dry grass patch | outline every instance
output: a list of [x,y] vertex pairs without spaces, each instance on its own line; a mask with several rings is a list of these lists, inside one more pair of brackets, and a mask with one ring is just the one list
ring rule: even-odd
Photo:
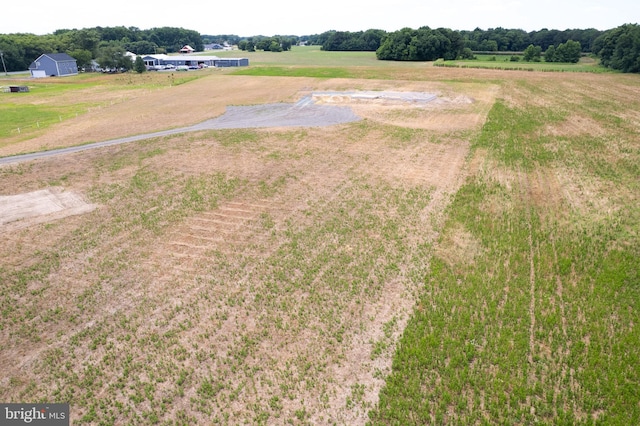
[[457,227],[449,229],[442,236],[436,247],[435,252],[438,256],[452,268],[461,265],[473,266],[475,262],[475,258],[483,253],[482,243],[470,233],[458,225]]
[[[0,268],[5,306],[13,307],[3,313],[0,361],[8,366],[0,382],[0,395],[4,400],[51,399],[71,401],[74,420],[143,423],[167,422],[278,423],[365,423],[389,369],[394,346],[410,314],[428,268],[432,242],[450,198],[462,181],[469,142],[465,133],[403,128],[392,122],[369,120],[325,128],[212,130],[159,138],[2,168],[2,185],[19,194],[62,182],[67,191],[82,193],[101,207],[93,212],[10,232],[0,254],[21,253]],[[127,126],[107,126],[145,103],[155,126],[165,126],[170,115],[181,125],[209,116],[219,105],[296,100],[308,90],[340,88],[347,82],[304,79],[255,78],[212,76],[191,83],[154,92],[121,108],[105,111],[88,121],[89,134],[100,129],[113,136],[129,131]],[[219,96],[190,107],[188,117],[158,102],[166,93],[182,99],[192,90]],[[64,124],[52,131],[52,137],[83,134],[80,124]],[[483,105],[470,120],[478,123],[489,106]],[[373,81],[371,87],[392,88],[394,83]],[[367,81],[353,81],[353,86],[367,88]]]

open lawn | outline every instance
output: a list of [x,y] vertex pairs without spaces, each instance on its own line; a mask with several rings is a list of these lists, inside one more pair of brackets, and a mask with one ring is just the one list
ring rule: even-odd
[[[636,424],[640,422],[640,332],[637,321],[640,304],[640,77],[636,75],[507,71],[434,67],[430,64],[380,63],[363,54],[351,63],[347,54],[306,50],[256,54],[249,69],[204,70],[182,74],[100,75],[31,82],[29,94],[0,94],[0,109],[16,113],[10,124],[0,121],[0,157],[192,125],[223,114],[227,106],[294,103],[315,91],[405,91],[437,94],[438,100],[425,104],[334,98],[335,105],[351,107],[363,120],[326,127],[202,130],[0,167],[0,392],[0,401],[69,401],[73,424],[531,424]],[[11,126],[38,120],[37,108],[65,117],[15,135]],[[330,69],[336,74],[316,75],[319,69]]]

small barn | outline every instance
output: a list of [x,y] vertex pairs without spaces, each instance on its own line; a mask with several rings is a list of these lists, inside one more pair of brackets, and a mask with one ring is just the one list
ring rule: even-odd
[[50,53],[46,54],[43,54],[28,66],[33,76],[42,76],[42,71],[47,76],[61,76],[78,75],[78,69],[76,59],[65,53]]
[[194,52],[196,50],[189,45],[185,45],[185,46],[181,48],[179,52],[185,54],[190,54]]

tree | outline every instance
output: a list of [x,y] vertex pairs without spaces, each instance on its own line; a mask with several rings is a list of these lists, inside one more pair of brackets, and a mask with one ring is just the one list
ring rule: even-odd
[[565,43],[561,43],[557,48],[556,53],[556,61],[558,62],[575,63],[579,62],[581,55],[582,48],[579,42],[571,40],[569,40]]
[[[0,35],[0,51],[3,52],[3,58],[7,71],[17,71],[26,70],[30,64],[25,57],[24,50],[14,37],[10,35],[6,36]],[[34,58],[30,60],[37,59]]]
[[146,40],[137,41],[128,43],[124,46],[127,50],[137,54],[153,54],[157,52],[158,46],[154,43]]
[[640,73],[640,26],[637,24],[626,24],[606,32],[594,42],[594,47],[601,59],[601,63],[607,67],[625,72]]
[[154,28],[149,31],[148,40],[156,44],[157,46],[165,48],[169,52],[177,52],[185,45],[190,45],[197,51],[201,51],[205,48],[202,42],[202,38],[198,32],[190,30],[186,30],[181,28],[167,27],[162,27],[160,28]]
[[498,43],[494,40],[485,40],[480,43],[479,48],[482,51],[489,51],[493,52],[494,51],[498,51]]
[[286,37],[282,39],[281,43],[281,47],[283,51],[290,51],[291,49],[291,47],[294,42],[295,41],[291,38]]
[[556,62],[556,49],[554,45],[550,45],[546,51],[544,57],[545,58],[545,62]]
[[272,52],[282,52],[283,50],[280,44],[275,40],[271,40],[270,45],[269,43],[269,48],[268,50]]
[[462,52],[459,57],[459,59],[468,60],[475,60],[476,58],[471,49],[467,47],[463,48]]
[[271,42],[270,38],[262,37],[255,37],[259,39],[255,42],[255,49],[258,50],[268,51],[271,44]]
[[143,60],[141,56],[137,56],[134,65],[134,69],[137,73],[142,74],[140,73],[146,72],[146,67]]
[[535,46],[531,44],[524,50],[523,60],[527,62],[540,62],[541,58],[542,48],[539,46]]
[[88,50],[78,49],[76,50],[68,51],[67,53],[76,60],[77,65],[79,69],[84,68],[90,68],[93,57],[92,53]]
[[123,46],[113,42],[105,43],[99,48],[99,53],[96,59],[102,68],[128,71],[133,68],[133,61],[126,55],[126,51]]
[[460,33],[447,29],[442,28],[434,30],[427,27],[422,27],[417,30],[406,28],[388,35],[384,37],[381,46],[376,52],[377,58],[383,60],[418,61],[432,61],[442,58],[449,60],[455,59],[463,53],[464,47],[464,41]]
[[565,43],[560,43],[557,47],[553,45],[549,46],[545,54],[545,61],[548,62],[576,63],[580,60],[582,48],[579,42],[571,40],[569,40]]
[[414,30],[408,28],[404,28],[400,30],[389,34],[384,37],[381,46],[376,50],[376,55],[379,60],[409,60],[409,45],[413,36]]

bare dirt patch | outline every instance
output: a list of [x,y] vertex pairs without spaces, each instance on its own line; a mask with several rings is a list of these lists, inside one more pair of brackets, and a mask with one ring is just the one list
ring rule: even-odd
[[22,228],[44,222],[61,219],[68,216],[82,214],[94,210],[97,206],[86,201],[84,197],[74,192],[65,192],[63,188],[55,188],[55,187],[23,194],[0,196],[0,233]]

